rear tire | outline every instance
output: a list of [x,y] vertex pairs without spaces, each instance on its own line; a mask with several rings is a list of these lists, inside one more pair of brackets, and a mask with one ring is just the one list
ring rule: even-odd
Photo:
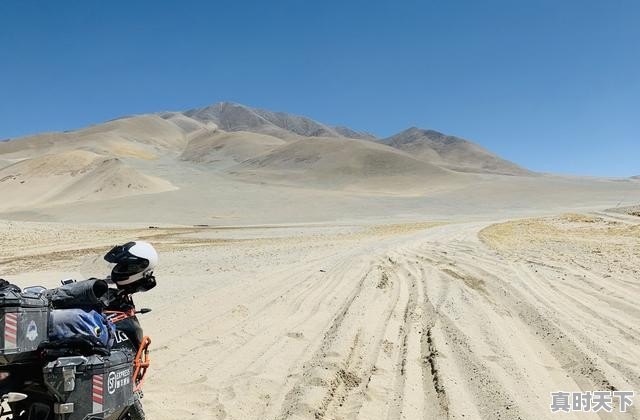
[[145,420],[146,418],[143,408],[142,404],[139,398],[136,398],[133,405],[129,408],[128,417],[126,417],[130,420]]

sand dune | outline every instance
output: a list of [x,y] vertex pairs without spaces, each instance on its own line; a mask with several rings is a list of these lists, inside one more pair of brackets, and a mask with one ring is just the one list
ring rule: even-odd
[[156,193],[175,189],[169,182],[142,174],[124,164],[116,158],[108,158],[91,152],[78,150],[59,154],[45,155],[31,159],[26,159],[0,170],[0,194],[1,198],[0,210],[28,209],[38,205],[53,205],[88,200],[103,200],[139,194]]
[[436,131],[419,129],[414,127],[380,141],[391,146],[407,152],[416,157],[425,161],[457,171],[504,174],[511,175],[530,175],[531,172],[511,162],[505,160],[490,152],[476,144],[457,137],[445,135]]

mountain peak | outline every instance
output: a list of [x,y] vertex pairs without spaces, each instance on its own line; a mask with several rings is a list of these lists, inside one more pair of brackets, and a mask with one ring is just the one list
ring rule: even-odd
[[335,126],[333,129],[341,135],[348,138],[362,139],[371,140],[377,140],[376,136],[370,133],[366,132],[362,132],[356,131],[348,127],[344,126]]
[[303,116],[294,115],[283,112],[277,112],[251,107],[233,102],[221,102],[202,108],[191,109],[182,114],[201,122],[213,122],[226,131],[247,131],[270,135],[285,139],[297,136],[310,137],[344,137],[362,139],[375,139],[375,137],[367,133],[362,133],[347,127],[333,127]]
[[415,126],[407,129],[395,135],[382,140],[385,143],[396,147],[406,144],[417,142],[430,142],[432,146],[438,145],[457,144],[472,143],[461,138],[444,134],[438,131],[416,127]]
[[461,138],[444,134],[434,130],[423,129],[416,127],[411,127],[380,142],[395,148],[405,151],[422,160],[442,166],[453,170],[465,172],[488,173],[515,175],[525,175],[531,173],[513,163],[503,159],[474,143]]

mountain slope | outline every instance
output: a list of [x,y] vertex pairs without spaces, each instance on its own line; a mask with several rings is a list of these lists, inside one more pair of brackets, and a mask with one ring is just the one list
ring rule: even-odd
[[[161,192],[175,188],[169,181],[182,188],[211,187],[213,178],[232,183],[243,182],[292,186],[326,191],[350,191],[408,195],[445,190],[482,181],[481,177],[460,172],[525,175],[529,172],[468,141],[429,130],[410,129],[384,140],[344,127],[332,127],[304,117],[250,108],[239,104],[221,103],[207,107],[184,112],[168,112],[125,117],[70,132],[41,134],[0,143],[0,171],[4,179],[0,192],[5,196],[21,197],[22,202],[40,205],[72,200],[93,200],[142,193]],[[153,174],[163,179],[152,179],[142,173]],[[46,182],[52,182],[54,187],[47,189]]]
[[119,159],[106,157],[87,151],[76,150],[57,154],[45,155],[21,161],[0,170],[0,195],[2,199],[0,209],[28,208],[34,205],[48,205],[89,200],[90,201],[109,199],[140,194],[155,193],[176,189],[173,185],[167,181],[143,174],[123,164]]
[[14,163],[14,162],[8,160],[0,159],[0,169],[10,165]]
[[330,188],[369,191],[386,191],[391,193],[413,191],[425,191],[448,187],[464,181],[464,176],[417,159],[401,151],[373,142],[363,140],[340,138],[304,138],[297,141],[288,143],[263,155],[246,161],[229,169],[230,173],[243,179],[258,182],[268,182],[319,188]]
[[200,163],[216,164],[217,167],[225,167],[242,162],[249,159],[257,157],[285,144],[284,140],[274,137],[262,134],[241,131],[233,132],[218,131],[210,133],[205,133],[191,139],[180,157],[182,160]]
[[190,134],[205,129],[214,130],[218,127],[213,123],[207,124],[201,122],[193,119],[179,112],[168,112],[159,114],[160,117],[174,124],[187,134]]
[[369,140],[377,140],[377,137],[372,134],[365,132],[359,132],[352,129],[348,127],[341,126],[333,127],[336,132],[342,136],[349,138]]
[[530,175],[531,172],[509,161],[503,159],[474,143],[457,137],[447,135],[431,130],[426,130],[413,127],[386,139],[381,140],[382,143],[406,152],[424,161],[456,171],[513,175]]
[[182,114],[203,123],[213,122],[223,130],[228,131],[246,131],[266,134],[287,140],[295,139],[300,136],[307,137],[330,137],[373,138],[370,134],[362,133],[343,127],[337,128],[326,125],[305,117],[253,108],[231,102],[223,102],[203,108],[188,110]]
[[179,152],[184,148],[187,142],[187,132],[172,122],[155,115],[141,115],[117,119],[82,129],[61,133],[47,133],[20,138],[0,143],[0,154],[5,157],[26,158],[47,154],[80,149],[111,156],[139,158],[144,159],[154,159],[157,155],[168,151]]

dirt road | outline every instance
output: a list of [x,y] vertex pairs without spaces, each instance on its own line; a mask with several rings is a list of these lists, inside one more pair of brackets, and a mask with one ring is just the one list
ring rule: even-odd
[[[188,415],[193,418],[274,419],[388,419],[481,418],[485,419],[550,418],[551,391],[639,390],[640,380],[638,330],[640,311],[636,306],[640,290],[635,273],[612,261],[586,267],[590,260],[583,251],[564,247],[569,259],[540,254],[536,247],[506,256],[478,240],[478,234],[488,223],[447,225],[387,236],[366,235],[354,240],[320,242],[303,238],[261,245],[257,255],[229,260],[217,269],[231,269],[224,275],[205,278],[193,285],[188,272],[180,281],[192,283],[191,294],[178,286],[176,299],[156,314],[169,322],[156,328],[156,367],[148,392],[152,418],[168,419]],[[624,271],[606,275],[613,266]],[[635,410],[620,418],[638,416]],[[597,417],[580,413],[575,418]]]
[[[145,405],[151,420],[184,418],[199,419],[481,419],[600,418],[592,413],[551,414],[551,391],[640,390],[640,322],[638,270],[640,248],[637,222],[596,217],[565,216],[494,225],[490,223],[404,224],[381,226],[299,226],[237,229],[179,229],[169,232],[153,231],[161,253],[158,288],[138,298],[139,306],[151,306],[154,311],[141,320],[153,339],[153,365],[146,389]],[[57,253],[61,257],[45,266],[49,270],[87,270],[97,259]],[[28,252],[5,259],[5,268],[16,271],[29,260]],[[639,418],[637,408],[623,414],[600,414],[601,418]],[[92,237],[110,244],[113,237],[106,233]],[[86,242],[88,249],[100,249],[101,243]],[[38,248],[51,253],[51,245]],[[145,232],[132,230],[117,235]],[[48,260],[41,252],[39,262]]]

